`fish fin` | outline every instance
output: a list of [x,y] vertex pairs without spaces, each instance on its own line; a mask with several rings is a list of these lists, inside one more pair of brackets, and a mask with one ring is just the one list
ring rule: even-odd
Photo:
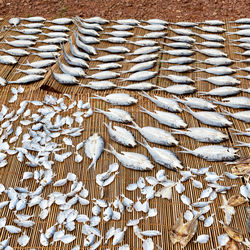
[[180,102],[181,102],[181,99],[175,95],[172,95],[174,98],[176,100]]
[[147,114],[149,114],[149,111],[145,108],[141,106],[138,106],[142,109],[139,111]]
[[93,95],[95,96],[90,98],[93,99],[105,100],[105,97],[100,96],[96,94]]
[[221,107],[222,112],[219,112],[224,115],[228,115],[231,116],[231,113],[228,111],[222,108]]
[[108,149],[104,149],[105,151],[111,153],[111,154],[115,154],[116,152],[114,148],[113,148],[111,144],[109,144],[110,150]]
[[89,170],[92,166],[95,170],[96,162],[93,160],[89,166],[87,170]]
[[235,51],[233,52],[236,54],[241,55],[242,53]]
[[204,71],[204,68],[196,67],[198,69],[194,72],[200,72]]
[[137,140],[135,141],[142,146],[148,148],[146,147],[150,147],[150,146],[146,140],[145,139],[144,137],[143,140],[144,143],[141,142]]
[[149,94],[144,91],[143,91],[139,94],[144,97],[149,98],[151,97]]
[[185,150],[186,151],[178,151],[178,152],[190,154],[193,154],[193,151],[183,146],[178,146],[181,148]]
[[210,97],[207,98],[213,101],[213,103],[218,104],[222,103],[221,102],[214,98]]
[[96,108],[95,108],[95,112],[103,114],[103,112],[106,112],[100,109]]

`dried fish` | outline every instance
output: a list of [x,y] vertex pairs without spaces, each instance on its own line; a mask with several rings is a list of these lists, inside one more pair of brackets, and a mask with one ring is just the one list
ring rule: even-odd
[[158,87],[160,88],[156,90],[159,90],[166,91],[166,92],[177,95],[191,94],[197,91],[197,89],[195,87],[184,84],[179,84],[181,85],[172,85],[168,87],[164,88],[162,87]]
[[200,95],[205,95],[218,96],[225,97],[239,94],[241,91],[241,89],[236,87],[227,86],[223,87],[215,88],[207,92],[199,92]]
[[108,109],[110,111],[104,111],[96,108],[95,111],[95,112],[103,114],[111,121],[114,121],[124,123],[128,123],[133,121],[133,119],[130,114],[129,112],[125,111],[126,110],[112,108]]
[[206,81],[218,86],[232,86],[240,84],[240,81],[234,78],[235,77],[227,76],[214,76],[216,77],[202,78],[198,78],[198,80],[202,81]]
[[123,81],[144,81],[154,78],[157,74],[157,72],[149,71],[140,71],[132,74],[127,78],[120,78],[122,82]]

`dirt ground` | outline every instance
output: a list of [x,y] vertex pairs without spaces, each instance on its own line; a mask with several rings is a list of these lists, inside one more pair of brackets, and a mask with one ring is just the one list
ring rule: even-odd
[[95,16],[100,16],[109,19],[134,18],[139,19],[159,18],[167,20],[169,19],[184,20],[191,20],[220,19],[228,19],[233,20],[235,19],[249,16],[250,10],[249,0],[177,0],[173,1],[167,0],[124,0],[120,1],[114,0],[67,0],[63,1],[57,0],[0,0],[0,17],[13,16],[22,16],[22,17],[39,15],[53,18],[67,16],[72,16],[79,15],[85,18]]

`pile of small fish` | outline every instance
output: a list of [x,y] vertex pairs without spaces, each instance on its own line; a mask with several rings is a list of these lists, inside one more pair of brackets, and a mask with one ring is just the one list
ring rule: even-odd
[[[60,18],[49,21],[42,17],[10,18],[11,29],[23,34],[10,37],[16,39],[1,42],[17,48],[0,50],[8,55],[0,56],[0,64],[18,64],[16,57],[28,56],[33,49],[33,54],[43,59],[38,61],[21,64],[32,68],[16,70],[27,75],[14,81],[7,81],[0,77],[0,84],[25,84],[42,80],[47,72],[48,66],[55,80],[61,84],[77,85],[99,91],[87,100],[73,100],[71,95],[65,94],[58,98],[52,95],[45,95],[43,100],[22,100],[17,111],[3,104],[0,113],[0,168],[7,168],[13,157],[35,171],[24,171],[20,185],[32,180],[38,184],[35,191],[21,185],[16,187],[6,187],[0,183],[0,196],[5,196],[4,201],[0,202],[0,208],[8,207],[15,212],[14,225],[8,225],[6,217],[0,218],[0,228],[11,234],[22,234],[17,241],[20,246],[27,246],[31,238],[22,228],[34,227],[36,216],[45,221],[53,204],[59,208],[55,224],[44,231],[40,230],[40,244],[45,247],[58,242],[69,244],[76,240],[74,232],[78,223],[82,224],[83,246],[92,249],[105,248],[105,244],[120,245],[126,238],[126,231],[132,228],[134,235],[142,241],[142,249],[149,250],[162,247],[154,243],[153,239],[163,234],[157,230],[141,230],[140,223],[147,223],[148,219],[157,216],[157,209],[149,204],[152,199],[167,199],[171,201],[173,190],[177,192],[181,202],[188,208],[179,215],[169,232],[170,239],[173,244],[178,243],[184,248],[196,234],[198,226],[211,227],[216,217],[211,211],[211,205],[218,196],[222,198],[221,208],[225,215],[224,220],[220,222],[225,232],[217,237],[217,248],[238,249],[244,245],[250,248],[250,243],[240,231],[229,226],[239,206],[248,202],[250,197],[250,186],[249,182],[250,168],[249,158],[237,160],[240,156],[235,148],[221,144],[230,138],[219,128],[229,128],[237,135],[250,137],[250,127],[243,132],[231,127],[235,124],[227,118],[231,117],[246,123],[250,123],[250,106],[249,89],[234,87],[241,83],[237,78],[250,79],[249,76],[232,75],[239,71],[250,72],[249,67],[230,68],[234,62],[220,48],[225,48],[224,22],[217,20],[209,20],[202,23],[186,22],[171,23],[158,19],[143,20],[127,19],[114,21],[112,26],[109,21],[99,17],[84,19],[77,17],[71,18]],[[104,154],[112,154],[117,161],[109,165],[107,170],[96,175],[95,180],[100,192],[98,197],[93,197],[79,176],[70,172],[61,179],[56,179],[57,172],[56,167],[57,163],[63,163],[73,156],[75,164],[80,164],[85,158],[90,160],[88,171],[95,172],[99,167],[98,160]],[[115,182],[119,173],[119,164],[129,170],[148,171],[148,175],[127,186],[126,191],[139,193],[137,201],[132,200],[124,194],[120,194],[111,200],[104,200],[106,187]],[[185,166],[178,155],[182,154],[190,154],[210,162],[226,162],[233,165],[232,171],[219,175],[208,167],[200,167],[196,168]],[[245,18],[234,21],[239,26],[235,26],[239,31],[226,33],[228,37],[239,34],[242,38],[230,41],[239,43],[233,45],[246,50],[241,56],[249,56],[250,18]],[[85,130],[85,125],[92,116],[105,118],[103,125],[107,131],[112,144],[106,145],[103,135],[94,132],[83,140],[79,141]],[[139,99],[153,104],[157,107],[153,111],[140,106],[140,115],[153,118],[155,126],[140,126],[139,122],[126,108],[138,103]],[[198,77],[199,84],[205,81],[218,86],[206,93],[193,86],[197,81],[189,76],[190,72],[204,72],[214,75],[208,78]],[[128,219],[119,227],[110,227],[104,232],[97,227],[103,222],[121,221],[125,213],[133,214],[133,219]],[[239,194],[224,196],[237,185],[222,185],[225,179],[235,180],[244,177],[245,183],[240,186]],[[187,136],[195,141],[207,144],[193,149],[188,148],[173,135]],[[25,92],[24,87],[11,88],[12,97],[7,101],[13,106]],[[197,200],[184,193],[186,189],[184,184],[189,182],[201,193]],[[190,127],[188,120],[181,117],[182,112],[188,113],[207,127]],[[22,213],[25,208],[39,206],[41,210],[38,215],[29,215]],[[206,244],[211,236],[203,234],[196,237],[195,243]],[[91,215],[83,214],[72,206],[78,204],[88,207]],[[0,242],[0,249],[11,249],[10,236]],[[146,35],[138,36],[132,41],[134,28],[146,30]],[[102,95],[99,90],[107,90],[116,88],[124,91]],[[167,87],[161,87],[151,83],[152,79],[163,80]],[[181,178],[174,181],[166,174],[169,169]],[[129,150],[138,147],[144,147],[148,155]],[[197,61],[192,57],[196,52],[208,58]],[[75,29],[71,37],[66,33],[71,30],[66,26],[73,23]],[[97,103],[106,102],[110,108],[103,111]],[[126,44],[135,44],[139,48],[131,52]],[[57,63],[62,73],[57,73],[50,67]],[[243,109],[243,111],[232,113],[222,108]],[[58,188],[70,186],[70,192],[61,192]],[[137,95],[127,94],[125,90],[141,91]],[[250,147],[249,142],[237,142],[239,146]],[[156,88],[162,95],[145,92]],[[130,249],[129,244],[119,246],[119,250]],[[156,167],[165,167],[156,172],[155,177],[151,174]],[[201,68],[189,66],[197,62],[205,67]],[[94,68],[90,67],[92,61],[101,62]],[[51,194],[47,195],[43,192],[50,185]],[[194,37],[199,37],[205,41],[199,44]],[[174,153],[170,147],[178,147],[178,154]],[[249,59],[236,61],[244,64],[249,63]],[[119,152],[120,145],[130,149]],[[122,84],[118,87],[111,79],[115,79]],[[160,69],[152,71],[160,60]],[[66,42],[69,42],[70,51],[66,52]],[[160,128],[159,124],[171,129],[170,131]],[[129,62],[134,64],[131,68],[125,69]],[[133,131],[139,131],[139,139],[134,135]],[[101,42],[113,45],[104,48]],[[48,44],[36,47],[37,42]],[[164,53],[171,57],[164,61]],[[78,250],[81,246],[77,245],[71,249]],[[250,216],[246,226],[250,229]],[[166,31],[177,34],[171,37]],[[48,37],[40,41],[38,36]],[[196,95],[211,97],[201,98]],[[96,69],[97,73],[89,74]],[[217,112],[218,106],[222,112]],[[110,28],[110,32],[103,31]],[[163,39],[172,41],[167,43]]]

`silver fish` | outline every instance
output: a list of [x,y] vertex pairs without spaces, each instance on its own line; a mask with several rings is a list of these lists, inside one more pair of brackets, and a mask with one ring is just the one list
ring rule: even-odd
[[136,38],[143,38],[156,39],[161,38],[166,36],[166,32],[150,32],[148,33],[147,33],[144,35],[143,36],[137,35]]
[[220,26],[225,24],[226,23],[220,20],[206,20],[203,22],[200,23],[203,24],[214,26]]
[[128,53],[128,55],[141,55],[154,53],[159,51],[160,47],[158,46],[152,46],[148,47],[142,47],[137,49],[133,52],[132,53]]
[[71,76],[78,77],[85,77],[86,75],[82,68],[78,67],[72,67],[62,63],[59,58],[55,59],[57,60],[59,66],[63,73],[64,72],[66,74],[73,75]]
[[60,25],[64,25],[71,24],[72,23],[72,19],[68,18],[58,18],[56,19],[50,20],[46,20],[46,22],[47,22]]
[[178,29],[172,28],[171,27],[168,29],[179,35],[188,36],[194,35],[197,34],[192,31],[192,30],[184,28],[176,28]]
[[99,37],[100,36],[97,31],[93,29],[87,28],[82,27],[82,25],[80,26],[74,19],[73,23],[76,25],[78,32],[84,35],[96,37]]
[[205,124],[217,127],[227,127],[232,126],[232,122],[231,122],[228,120],[221,114],[214,112],[208,111],[204,111],[196,112],[192,111],[189,107],[185,107],[188,109],[184,109],[185,111],[189,113],[196,118],[196,119]]
[[99,99],[107,102],[113,105],[121,105],[128,106],[134,104],[138,102],[138,100],[128,94],[122,93],[112,93],[114,94],[110,94],[104,97],[103,96],[93,95],[96,96],[91,98],[94,99]]
[[244,43],[236,44],[232,43],[232,45],[238,47],[248,50],[250,49],[250,44],[248,43]]
[[215,34],[199,34],[197,33],[196,35],[204,39],[209,41],[220,42],[224,42],[225,40],[225,38],[219,35]]
[[163,87],[159,87],[159,90],[165,91],[172,94],[178,95],[191,94],[197,91],[197,89],[195,87],[184,84],[179,84],[181,85],[172,85],[168,87],[164,88]]
[[159,111],[160,110],[155,110],[155,113],[151,112],[146,109],[142,107],[140,111],[149,115],[155,119],[161,124],[174,128],[186,128],[187,126],[187,125],[180,117],[175,114],[167,112]]
[[21,65],[30,66],[34,68],[38,68],[38,69],[51,66],[56,63],[56,61],[51,59],[47,59],[49,60],[44,60],[36,61],[29,63],[28,60],[26,64],[19,64]]
[[74,85],[79,83],[77,79],[73,76],[69,74],[61,74],[53,72],[51,68],[51,72],[55,80],[62,84],[65,84]]
[[56,52],[60,50],[60,49],[61,48],[56,45],[41,45],[43,46],[39,46],[35,48],[33,47],[29,49],[35,50],[41,52]]
[[240,97],[233,97],[223,98],[222,101],[219,101],[215,99],[211,98],[209,98],[213,100],[213,103],[233,108],[248,109],[250,109],[250,98],[242,96],[238,96]]
[[250,43],[250,37],[241,37],[241,38],[233,40],[230,41],[239,42],[246,43]]
[[42,30],[40,29],[32,29],[28,28],[26,29],[16,29],[13,31],[19,32],[23,34],[30,35],[34,35],[42,33]]
[[84,19],[80,19],[83,21],[89,23],[105,24],[109,23],[109,21],[100,17],[90,17],[92,18]]
[[38,16],[32,16],[34,17],[21,18],[19,19],[24,20],[30,22],[42,22],[46,21],[46,19],[42,17]]
[[212,67],[205,69],[201,68],[197,68],[199,69],[195,72],[204,72],[212,74],[219,76],[225,75],[229,75],[234,73],[237,71],[228,67],[222,66],[218,66],[220,67]]
[[166,60],[159,60],[164,63],[175,64],[190,64],[196,61],[195,59],[188,57],[175,57],[177,58],[173,58]]
[[80,84],[81,87],[86,87],[96,90],[105,90],[112,89],[116,87],[116,84],[112,83],[114,82],[108,81],[92,81],[85,84]]
[[216,57],[212,58],[208,58],[203,61],[201,60],[196,60],[199,62],[211,65],[220,66],[226,66],[230,65],[234,63],[234,61],[228,58],[222,57]]
[[196,48],[195,51],[196,51],[207,56],[212,57],[227,57],[227,54],[217,49],[200,49]]
[[142,21],[149,24],[157,24],[166,25],[169,23],[166,21],[161,19],[157,19],[156,17],[156,19],[142,20],[140,21]]
[[78,33],[78,38],[79,36],[80,41],[86,44],[96,44],[100,43],[100,40],[98,38],[90,36],[85,36]]
[[15,35],[10,35],[9,37],[19,40],[27,40],[36,41],[39,37],[38,36],[30,35],[21,35],[13,36]]
[[129,70],[125,71],[121,71],[121,73],[132,73],[140,71],[144,71],[152,68],[156,65],[156,61],[154,60],[155,61],[151,61],[140,63],[138,63],[131,67]]
[[127,31],[114,31],[110,32],[104,32],[101,34],[112,35],[110,36],[125,38],[130,37],[134,35],[134,33]]
[[42,40],[37,40],[37,42],[45,43],[50,44],[60,44],[65,43],[69,40],[67,38],[61,37],[58,37],[54,38],[50,38]]
[[201,142],[214,143],[219,143],[228,140],[228,136],[220,131],[212,128],[194,127],[190,127],[192,128],[188,128],[187,131],[180,130],[174,129],[172,131],[173,134],[178,134],[185,135],[191,138]]
[[250,110],[237,112],[235,113],[230,113],[230,112],[223,109],[221,110],[225,113],[223,114],[230,116],[234,118],[242,121],[248,123],[250,123]]
[[143,82],[139,83],[131,84],[124,86],[119,86],[116,88],[130,90],[145,91],[151,90],[157,87],[156,86],[156,85],[153,84],[149,82]]
[[112,20],[115,22],[122,25],[127,25],[136,26],[140,24],[140,22],[138,20],[134,19],[123,19],[119,20]]
[[194,83],[194,79],[193,81],[190,77],[178,75],[161,75],[158,77],[168,79],[175,83],[186,84],[192,84]]
[[168,54],[174,56],[181,56],[188,57],[194,55],[195,52],[191,50],[185,49],[177,49],[173,50],[162,50],[163,55],[164,54]]
[[133,121],[133,118],[132,118],[130,113],[126,111],[121,109],[113,108],[108,109],[109,111],[110,112],[95,108],[95,112],[100,113],[106,115],[109,120],[124,123],[128,123]]
[[137,41],[127,41],[127,43],[133,44],[135,45],[145,47],[143,46],[148,47],[154,46],[158,44],[159,43],[153,40],[139,40]]
[[115,62],[120,61],[124,59],[124,56],[118,55],[107,55],[103,56],[100,56],[96,58],[92,59],[92,61],[97,61],[106,62],[104,63],[109,62]]
[[132,121],[133,125],[134,126],[128,125],[126,126],[128,126],[135,129],[139,131],[139,132],[144,138],[150,142],[165,146],[173,146],[178,145],[178,141],[168,132],[162,129],[154,127],[149,126],[140,128],[136,123]]
[[40,28],[44,27],[44,24],[42,23],[29,23],[27,24],[22,24],[18,25],[21,27],[32,28],[30,29],[35,28]]
[[102,71],[103,70],[107,70],[121,68],[122,66],[121,64],[115,63],[102,63],[104,64],[99,64],[95,66],[97,67],[89,69],[92,70],[98,70]]
[[104,123],[107,128],[111,139],[120,144],[127,147],[134,147],[136,146],[136,142],[134,137],[132,133],[126,129],[122,127],[116,126],[115,125],[113,130],[112,126],[110,121],[109,125],[105,123]]
[[121,44],[125,43],[128,41],[124,38],[118,37],[111,37],[104,39],[100,39],[100,41],[105,41],[110,43],[114,43]]
[[194,108],[204,110],[215,110],[216,106],[210,102],[204,99],[195,97],[185,97],[185,99],[184,100],[179,98],[175,96],[173,97],[179,102],[192,108]]
[[163,70],[171,71],[179,73],[185,73],[195,71],[195,68],[191,67],[192,66],[182,65],[176,65],[172,66],[167,67],[169,68],[161,67],[162,71]]
[[174,153],[168,150],[160,148],[150,146],[144,138],[144,143],[139,143],[146,148],[151,156],[155,162],[171,170],[176,171],[178,170],[178,168],[182,169],[183,167],[181,164],[181,162],[176,156]]
[[246,56],[250,56],[250,50],[247,50],[242,53],[240,52],[235,52],[235,54]]
[[203,26],[201,27],[197,27],[195,28],[205,32],[214,33],[224,33],[226,30],[225,29],[220,27]]
[[152,31],[161,31],[167,28],[163,25],[159,24],[150,24],[148,25],[144,25],[146,26],[140,25],[137,26],[145,30]]
[[123,81],[144,81],[154,78],[157,74],[157,72],[151,71],[140,71],[132,74],[127,78],[120,78],[122,82]]
[[88,45],[84,43],[80,40],[79,35],[78,33],[74,32],[76,40],[75,38],[75,40],[76,46],[81,49],[87,53],[91,55],[97,55],[97,53],[95,47],[94,47],[90,45]]
[[88,158],[92,159],[92,163],[89,165],[88,169],[90,169],[93,165],[94,169],[95,169],[97,161],[104,150],[104,141],[102,137],[96,133],[91,136],[85,141],[85,154],[86,154]]
[[187,22],[183,21],[185,22],[170,22],[171,24],[183,27],[193,27],[198,25],[198,23],[192,22]]
[[125,62],[140,63],[141,63],[154,60],[158,58],[158,54],[144,54],[146,55],[141,55],[130,60],[125,60]]
[[86,78],[89,78],[99,80],[105,80],[117,78],[121,75],[120,74],[116,72],[110,71],[101,71],[103,72],[94,73],[96,74],[86,76]]
[[97,48],[97,50],[104,51],[111,53],[116,53],[114,54],[119,53],[129,53],[130,51],[131,50],[123,46],[109,46],[111,47],[103,48]]
[[23,77],[22,77],[16,80],[10,81],[7,82],[10,84],[28,84],[34,82],[40,81],[40,80],[44,79],[44,76],[42,75],[28,75]]
[[172,48],[181,49],[191,49],[192,47],[192,45],[188,43],[183,42],[179,42],[169,43],[160,42],[162,45],[167,46]]
[[234,35],[245,36],[249,37],[250,35],[250,29],[242,29],[244,30],[240,30],[233,32],[227,32],[228,35]]
[[176,101],[170,98],[167,98],[159,96],[155,96],[155,98],[152,97],[148,94],[144,92],[140,95],[147,98],[154,103],[159,107],[167,110],[173,112],[181,112],[182,110]]
[[166,37],[167,39],[172,40],[176,42],[181,42],[190,43],[194,43],[196,40],[195,39],[188,36],[174,36],[172,37]]
[[205,95],[220,96],[222,97],[235,95],[239,94],[241,91],[241,89],[236,87],[224,86],[226,87],[223,87],[215,88],[209,91],[206,92],[202,91],[198,93],[201,95]]
[[10,46],[22,48],[23,46],[23,48],[33,46],[37,43],[29,40],[19,40],[7,41],[6,39],[2,42],[0,42],[1,43],[10,45]]
[[63,25],[50,25],[52,26],[47,26],[42,28],[57,32],[67,32],[71,30],[67,27]]
[[37,53],[30,53],[33,55],[39,56],[40,58],[47,59],[54,59],[55,57],[59,57],[60,55],[60,53],[56,52],[41,52]]
[[207,146],[203,146],[195,149],[196,150],[191,150],[181,146],[180,147],[186,151],[179,151],[181,152],[191,154],[195,156],[199,157],[208,161],[232,161],[238,159],[239,157],[236,153],[238,150],[224,146],[216,145],[211,145]]
[[10,64],[12,65],[17,63],[16,59],[12,56],[10,55],[0,55],[0,62],[1,64],[5,64],[10,65]]
[[198,78],[198,80],[202,81],[206,81],[218,86],[232,86],[240,84],[240,81],[233,77],[229,76],[225,76],[227,75],[223,76],[218,76],[206,78]]
[[90,56],[88,54],[81,51],[74,45],[73,45],[72,41],[72,37],[70,37],[69,40],[71,54],[76,57],[86,60],[90,60]]
[[1,51],[13,56],[19,56],[23,57],[21,56],[26,56],[30,54],[29,52],[23,49],[0,49],[0,51]]
[[130,25],[121,25],[117,24],[119,25],[114,25],[110,26],[110,28],[120,31],[125,31],[133,29],[134,27]]
[[44,33],[40,34],[51,38],[65,37],[64,38],[70,37],[69,36],[69,35],[63,32],[51,32],[47,33]]
[[135,170],[142,171],[148,171],[153,169],[154,167],[148,158],[144,155],[132,152],[124,152],[118,153],[110,144],[110,150],[105,150],[113,154],[124,167]]
[[195,43],[197,44],[205,47],[212,48],[224,48],[225,46],[224,44],[217,42],[209,41],[205,41],[201,43]]

